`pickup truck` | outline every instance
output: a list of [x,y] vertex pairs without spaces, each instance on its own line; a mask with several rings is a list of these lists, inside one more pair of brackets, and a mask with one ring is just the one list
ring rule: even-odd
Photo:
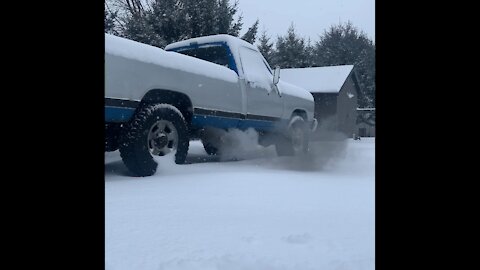
[[125,165],[136,176],[148,176],[155,173],[158,165],[154,157],[174,154],[177,165],[186,162],[190,139],[200,139],[209,155],[221,155],[222,139],[218,130],[238,129],[243,130],[252,128],[259,133],[259,144],[266,146],[274,144],[278,155],[294,155],[308,152],[309,134],[317,128],[317,121],[314,117],[314,98],[307,90],[280,80],[280,68],[272,69],[259,51],[257,47],[238,38],[228,35],[216,35],[194,38],[170,44],[162,49],[105,33],[105,151],[114,151],[118,149]]

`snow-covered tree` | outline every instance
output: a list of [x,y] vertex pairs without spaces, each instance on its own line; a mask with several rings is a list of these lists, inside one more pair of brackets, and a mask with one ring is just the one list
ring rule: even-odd
[[118,15],[118,11],[113,10],[112,11],[107,2],[105,2],[104,5],[104,32],[106,33],[113,34],[117,34],[117,25]]
[[161,47],[173,42],[190,37],[192,33],[186,33],[185,29],[188,22],[188,18],[185,14],[185,4],[177,0],[162,0],[160,1],[156,1],[150,5],[150,9],[146,13],[144,17],[148,25],[146,30],[151,29],[150,35],[153,37],[157,36],[165,42]]
[[108,12],[105,8],[104,23],[104,32],[107,33],[112,33],[115,25],[114,24],[114,20],[116,15],[117,14],[113,13]]

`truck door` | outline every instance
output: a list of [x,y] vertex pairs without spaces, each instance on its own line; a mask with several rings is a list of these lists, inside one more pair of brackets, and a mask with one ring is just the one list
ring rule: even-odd
[[[195,82],[196,90],[191,93],[191,97],[196,101],[192,123],[194,126],[211,126],[221,128],[236,128],[243,115],[243,104],[242,100],[243,96],[239,83],[226,81],[222,79],[212,79],[201,75],[200,80]],[[179,53],[197,58],[229,68],[238,75],[238,71],[230,50],[225,42],[211,42],[213,43],[196,44],[186,47],[170,49]]]
[[273,73],[261,54],[257,51],[246,47],[240,47],[240,54],[244,76],[245,76],[246,87],[247,105],[246,104],[247,112],[245,125],[260,127],[267,127],[272,126],[273,121],[277,120],[282,116],[284,108],[284,100],[275,89],[273,83]]

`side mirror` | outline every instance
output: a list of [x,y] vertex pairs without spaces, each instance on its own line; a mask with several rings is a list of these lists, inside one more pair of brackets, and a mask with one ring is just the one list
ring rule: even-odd
[[276,85],[278,84],[280,76],[280,68],[281,67],[277,66],[274,71],[273,76],[273,84]]

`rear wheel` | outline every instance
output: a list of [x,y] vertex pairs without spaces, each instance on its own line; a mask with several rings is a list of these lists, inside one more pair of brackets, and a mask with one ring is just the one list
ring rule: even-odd
[[134,118],[122,131],[121,137],[120,152],[123,161],[127,168],[133,173],[138,176],[149,176],[155,173],[158,165],[153,156],[164,156],[175,153],[175,162],[178,164],[184,164],[187,155],[189,146],[188,129],[186,122],[181,112],[174,106],[167,104],[157,104],[143,107],[134,117]]
[[208,155],[220,155],[220,153],[223,143],[222,137],[225,133],[225,131],[220,129],[214,128],[205,128],[202,133],[201,138],[201,140],[205,150]]
[[219,149],[212,144],[211,142],[204,140],[202,140],[203,145],[205,150],[208,155],[218,155],[219,153]]

